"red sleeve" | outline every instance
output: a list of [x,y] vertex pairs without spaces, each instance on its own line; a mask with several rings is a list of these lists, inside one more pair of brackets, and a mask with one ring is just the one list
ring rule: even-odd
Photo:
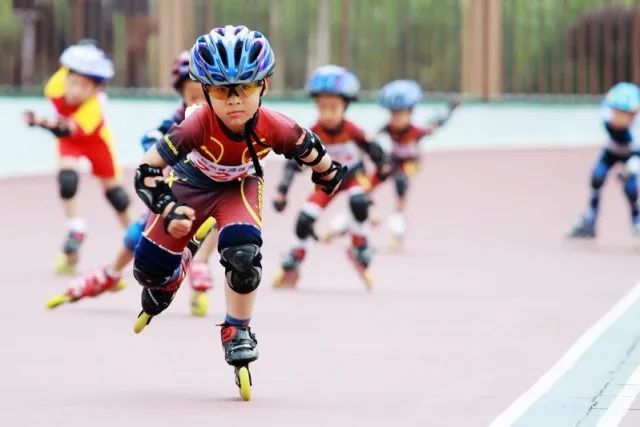
[[191,114],[180,123],[171,127],[168,132],[156,145],[159,153],[164,160],[170,165],[174,165],[187,155],[191,151],[201,145],[206,132],[206,123],[208,123],[209,117],[208,108],[204,106],[199,108]]
[[303,138],[304,129],[300,126],[292,119],[282,114],[262,108],[261,110],[256,130],[260,135],[266,135],[266,139],[265,143],[272,148],[275,153],[279,154],[283,154],[288,157],[296,157],[299,153],[304,152],[306,138]]

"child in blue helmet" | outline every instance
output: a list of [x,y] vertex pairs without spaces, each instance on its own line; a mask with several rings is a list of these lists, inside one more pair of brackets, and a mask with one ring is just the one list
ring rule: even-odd
[[591,194],[587,211],[581,216],[568,236],[574,238],[594,238],[596,234],[595,228],[598,212],[601,189],[611,168],[618,163],[623,164],[624,170],[620,175],[625,195],[629,203],[633,233],[640,236],[640,218],[638,206],[638,191],[637,180],[640,169],[640,149],[637,144],[637,140],[632,133],[631,128],[637,113],[640,108],[640,88],[632,83],[623,82],[615,84],[608,92],[602,106],[604,125],[609,137],[593,169],[591,176]]
[[[47,308],[53,308],[65,303],[72,303],[87,297],[96,297],[102,293],[118,291],[125,286],[122,276],[124,270],[133,259],[133,254],[149,215],[148,211],[128,226],[124,238],[123,245],[110,265],[86,273],[75,278],[71,282],[66,291],[49,299],[47,303]],[[203,104],[205,100],[200,84],[189,78],[189,51],[184,51],[173,60],[171,76],[173,87],[182,99],[180,107],[169,117],[162,121],[159,127],[145,134],[140,142],[145,152],[165,135],[173,125],[183,121],[188,107]],[[190,283],[193,290],[192,301],[192,314],[198,316],[206,315],[208,304],[206,292],[212,287],[212,280],[207,261],[208,257],[215,248],[215,233],[212,233],[203,244],[203,247],[189,269]]]
[[[221,339],[227,363],[235,367],[236,380],[244,399],[250,399],[250,379],[247,365],[258,358],[257,340],[249,325],[262,273],[261,259],[262,233],[262,200],[263,184],[261,160],[271,152],[285,155],[313,168],[312,180],[320,190],[332,195],[344,176],[346,169],[332,159],[315,133],[301,127],[288,117],[261,106],[261,97],[268,92],[269,80],[275,66],[275,56],[265,35],[243,26],[218,27],[197,39],[190,53],[189,71],[191,78],[201,83],[206,102],[179,124],[172,127],[164,137],[147,151],[137,169],[134,182],[137,194],[153,213],[135,250],[134,276],[143,287],[141,298],[142,309],[134,326],[135,333],[142,331],[154,316],[158,315],[170,305],[202,240],[200,226],[213,216],[219,228],[218,248],[226,276],[225,296],[227,312],[221,330]],[[168,166],[172,167],[169,176],[164,179],[162,170]]]
[[[405,216],[406,200],[410,177],[417,171],[420,160],[423,141],[447,122],[455,108],[459,105],[459,101],[451,101],[446,115],[435,118],[425,127],[414,125],[412,121],[413,108],[421,102],[423,95],[422,89],[416,81],[410,80],[395,80],[388,83],[379,91],[379,103],[390,112],[389,120],[375,136],[374,140],[389,154],[391,163],[391,176],[395,184],[396,198],[395,212],[388,217],[388,226],[392,236],[391,249],[400,249],[407,228]],[[321,240],[327,242],[346,232],[346,215],[337,215],[331,222],[329,231],[321,235]],[[385,176],[374,173],[369,176],[371,192],[384,181]]]
[[[381,173],[388,167],[383,151],[379,145],[368,140],[363,130],[345,117],[345,111],[349,104],[357,98],[359,83],[355,75],[343,67],[332,65],[325,65],[316,69],[308,81],[307,90],[310,96],[314,98],[319,115],[318,122],[310,128],[321,137],[331,155],[348,168],[347,176],[338,192],[348,193],[351,218],[349,229],[352,239],[352,244],[348,251],[348,256],[361,274],[368,289],[372,284],[372,278],[368,270],[371,260],[371,250],[368,243],[366,228],[369,216],[370,200],[367,195],[368,184],[364,171],[363,152],[368,155]],[[281,267],[274,280],[274,286],[294,286],[299,278],[299,269],[306,255],[306,246],[309,238],[315,238],[314,227],[315,222],[324,209],[334,200],[334,195],[328,195],[317,190],[311,193],[298,216],[295,228],[296,242],[283,261]],[[274,202],[275,209],[284,208],[289,184],[294,172],[292,167],[289,163],[285,168],[285,173]]]

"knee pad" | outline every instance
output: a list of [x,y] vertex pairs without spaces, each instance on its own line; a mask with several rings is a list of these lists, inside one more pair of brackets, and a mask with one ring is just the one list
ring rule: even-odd
[[408,188],[408,178],[406,174],[404,173],[399,173],[394,176],[394,177],[396,192],[398,196],[402,197],[406,195]]
[[624,185],[624,191],[627,198],[630,202],[636,202],[638,198],[637,175],[631,175],[625,180]]
[[349,200],[350,208],[353,216],[357,222],[363,222],[367,220],[368,216],[368,212],[371,202],[366,194],[361,193],[352,195]]
[[135,257],[133,269],[134,277],[143,287],[151,289],[161,289],[171,282],[179,270],[182,258],[182,254],[174,254],[164,249],[150,241],[147,237],[142,236],[138,244],[135,249]]
[[221,259],[220,262],[225,268],[225,273],[227,282],[232,290],[240,294],[247,294],[257,289],[260,283],[262,274],[261,257],[260,248],[262,244],[262,239],[260,235],[260,231],[254,226],[246,224],[234,224],[226,227],[221,230],[219,236],[219,250]]
[[60,197],[65,200],[71,199],[75,195],[77,191],[79,179],[78,175],[76,171],[71,169],[60,169],[58,176],[58,180],[60,193]]
[[137,220],[133,222],[127,227],[123,241],[124,245],[127,249],[133,253],[141,237],[145,227],[146,221],[146,214],[144,217]]
[[596,190],[601,188],[605,181],[608,170],[608,167],[604,163],[600,162],[593,169],[591,180],[591,187]]
[[297,219],[295,231],[297,237],[303,240],[309,237],[315,237],[315,233],[313,228],[316,218],[304,212],[300,212],[300,213]]
[[126,211],[129,205],[130,201],[129,196],[121,186],[119,186],[105,192],[105,196],[110,203],[117,212],[122,213]]

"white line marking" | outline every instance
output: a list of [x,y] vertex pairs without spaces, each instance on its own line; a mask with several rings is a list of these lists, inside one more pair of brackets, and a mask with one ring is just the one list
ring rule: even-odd
[[624,386],[599,421],[596,427],[615,427],[620,424],[631,406],[640,392],[640,366],[638,366]]
[[640,281],[631,290],[597,322],[588,329],[573,345],[553,367],[548,371],[527,391],[519,397],[503,412],[496,417],[489,427],[509,427],[519,418],[541,397],[551,389],[553,385],[573,367],[578,360],[608,328],[618,320],[640,297]]

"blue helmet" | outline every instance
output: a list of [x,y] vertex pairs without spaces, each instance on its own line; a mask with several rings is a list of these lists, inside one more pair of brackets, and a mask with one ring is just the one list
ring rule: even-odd
[[212,86],[249,83],[262,80],[271,75],[275,66],[275,56],[266,37],[262,33],[251,30],[244,26],[234,26],[228,25],[223,28],[219,27],[215,28],[205,35],[198,37],[190,53],[189,71],[191,78],[206,85]]
[[316,69],[312,74],[307,82],[306,89],[310,96],[314,97],[320,94],[326,94],[337,95],[342,97],[349,101],[356,100],[360,88],[360,84],[356,76],[351,72],[343,67],[335,65],[324,65]]
[[631,113],[637,112],[640,108],[640,88],[632,83],[622,82],[614,85],[608,92],[605,97],[604,104],[609,107],[615,109]]
[[422,100],[422,90],[420,86],[416,81],[410,80],[395,80],[382,87],[379,94],[379,102],[383,107],[393,111],[398,110],[410,110]]

